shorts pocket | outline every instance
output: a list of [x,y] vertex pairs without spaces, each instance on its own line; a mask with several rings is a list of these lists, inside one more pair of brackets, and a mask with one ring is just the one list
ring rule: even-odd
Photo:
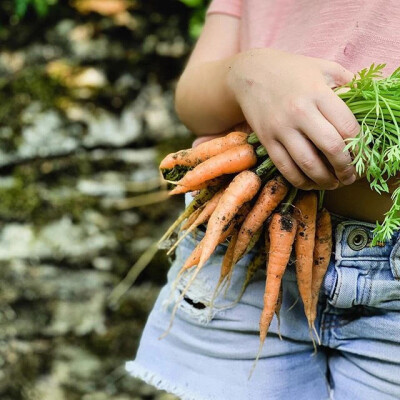
[[[239,294],[246,275],[246,264],[251,256],[245,256],[235,267],[229,289],[224,297],[224,286],[217,296],[215,296],[215,290],[219,279],[221,267],[226,248],[226,244],[222,244],[217,247],[211,257],[198,273],[196,273],[196,266],[188,270],[177,279],[179,272],[184,264],[204,235],[201,231],[194,235],[188,235],[177,248],[177,256],[168,274],[168,284],[170,293],[164,304],[164,308],[171,310],[176,302],[180,299],[178,309],[179,316],[192,322],[203,324],[207,324],[224,310],[234,307],[236,298]],[[190,284],[189,289],[185,290],[189,282]],[[185,291],[183,299],[181,294]]]

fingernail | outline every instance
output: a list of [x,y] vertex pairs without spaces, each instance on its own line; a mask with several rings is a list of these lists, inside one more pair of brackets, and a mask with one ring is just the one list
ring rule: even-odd
[[349,185],[355,182],[356,178],[356,176],[354,173],[352,176],[342,181],[343,184],[348,185]]
[[336,180],[329,188],[329,190],[333,190],[337,188],[338,188],[339,184],[338,180],[337,182]]

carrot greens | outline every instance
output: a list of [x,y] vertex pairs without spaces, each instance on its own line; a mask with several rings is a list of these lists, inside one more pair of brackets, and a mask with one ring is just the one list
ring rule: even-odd
[[[372,65],[360,71],[351,82],[344,86],[349,89],[344,93],[338,93],[339,97],[346,103],[357,119],[361,127],[358,135],[354,138],[348,139],[347,149],[353,153],[353,163],[359,175],[365,175],[372,189],[379,193],[385,192],[389,193],[388,180],[397,176],[400,170],[400,68],[394,71],[390,76],[383,78],[383,71],[385,64]],[[378,223],[374,231],[373,245],[388,240],[396,230],[400,229],[400,191],[398,187],[392,194],[393,204],[390,210],[385,215],[383,223]]]

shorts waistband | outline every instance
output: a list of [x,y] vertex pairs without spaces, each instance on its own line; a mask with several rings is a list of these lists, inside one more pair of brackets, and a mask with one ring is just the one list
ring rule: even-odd
[[336,260],[343,260],[356,258],[359,260],[377,260],[388,259],[395,252],[400,253],[398,246],[399,232],[395,232],[391,238],[385,242],[372,247],[373,233],[375,228],[375,224],[345,217],[335,214],[331,214],[334,239],[334,250]]

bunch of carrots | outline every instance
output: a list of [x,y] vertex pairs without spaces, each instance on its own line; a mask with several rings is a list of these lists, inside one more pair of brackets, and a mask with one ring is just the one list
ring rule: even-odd
[[[222,262],[220,275],[211,302],[210,307],[224,285],[228,288],[235,264],[258,243],[259,250],[248,266],[239,301],[256,270],[266,263],[266,280],[263,309],[260,318],[260,347],[255,361],[259,356],[274,314],[279,318],[282,299],[282,277],[294,248],[298,287],[312,336],[312,329],[319,340],[314,324],[319,291],[329,263],[332,245],[332,226],[329,212],[322,207],[323,192],[304,192],[292,187],[279,173],[268,156],[266,149],[261,145],[255,133],[232,132],[226,136],[202,144],[197,147],[168,155],[161,163],[160,168],[164,178],[174,187],[170,194],[196,192],[194,199],[161,239],[164,243],[179,226],[184,232],[169,251],[173,250],[182,239],[201,225],[207,225],[205,235],[183,265],[173,285],[174,290],[183,275],[190,270],[194,271],[174,306],[168,333],[180,302],[202,268],[220,242],[230,240]],[[400,67],[387,77],[383,77],[384,64],[373,64],[368,68],[363,69],[345,86],[348,90],[342,91],[337,87],[337,93],[353,113],[360,124],[360,132],[356,137],[349,139],[346,147],[354,156],[353,162],[359,175],[365,174],[372,190],[389,193],[388,180],[400,174]],[[392,195],[393,203],[382,224],[377,224],[372,244],[375,245],[388,239],[400,228],[400,184]]]
[[219,244],[229,239],[221,267],[220,275],[211,301],[210,308],[223,287],[229,285],[235,264],[259,243],[258,250],[247,268],[247,273],[238,302],[257,269],[265,264],[266,278],[263,309],[260,318],[260,346],[255,363],[259,356],[274,314],[278,319],[282,300],[282,278],[294,247],[298,286],[310,330],[314,330],[319,341],[314,325],[319,291],[329,263],[332,245],[332,230],[330,214],[322,205],[323,192],[299,191],[288,183],[279,173],[269,158],[266,149],[260,144],[256,134],[248,134],[241,132],[232,132],[226,136],[202,143],[198,147],[167,155],[161,162],[160,169],[165,179],[174,186],[171,194],[198,192],[194,199],[161,239],[162,242],[170,238],[172,233],[180,227],[183,232],[168,252],[173,251],[181,240],[201,225],[206,225],[205,235],[181,268],[173,285],[174,290],[184,273],[194,271],[181,293],[173,309],[170,326],[163,336],[171,329],[173,319],[180,303],[198,274]]

